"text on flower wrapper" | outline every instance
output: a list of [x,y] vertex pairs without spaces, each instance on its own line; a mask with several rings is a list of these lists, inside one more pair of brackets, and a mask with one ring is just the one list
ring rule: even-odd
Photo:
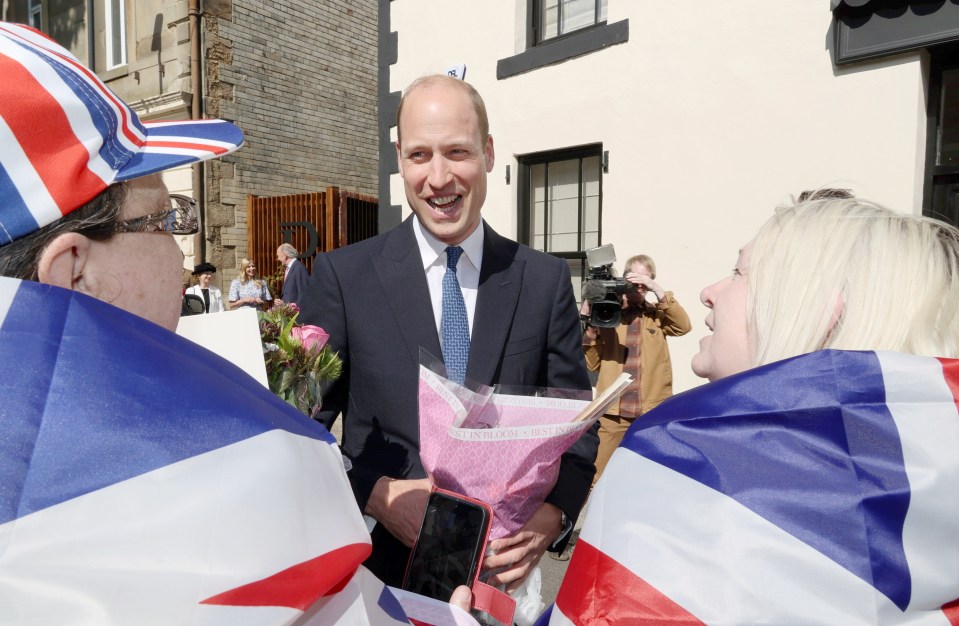
[[538,426],[533,426],[502,428],[474,429],[450,427],[448,432],[451,437],[465,441],[497,441],[548,438],[564,435],[572,432],[584,430],[589,424],[578,422],[573,423]]

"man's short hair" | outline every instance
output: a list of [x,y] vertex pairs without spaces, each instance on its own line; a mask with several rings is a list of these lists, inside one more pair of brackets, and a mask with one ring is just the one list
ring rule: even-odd
[[484,101],[478,92],[471,84],[444,74],[435,74],[420,77],[415,80],[407,87],[402,96],[397,111],[396,123],[397,129],[397,144],[401,143],[400,121],[405,101],[410,94],[418,89],[430,88],[441,85],[454,87],[463,91],[469,98],[476,114],[480,133],[481,144],[485,145],[489,134],[489,124],[487,112]]

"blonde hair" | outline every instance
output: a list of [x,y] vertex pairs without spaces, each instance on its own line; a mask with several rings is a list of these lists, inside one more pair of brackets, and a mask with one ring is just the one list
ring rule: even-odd
[[[242,258],[240,262],[240,267],[239,280],[242,285],[247,283],[246,271],[247,267],[253,264],[253,261],[247,258]],[[251,279],[251,281],[256,287],[261,288],[263,284],[262,280],[255,278]]]
[[872,202],[853,198],[817,198],[780,209],[760,230],[752,245],[747,267],[749,324],[756,366],[825,348],[856,350],[892,350],[911,354],[959,358],[959,230],[935,219],[900,214]]
[[623,275],[629,272],[634,263],[638,263],[644,266],[649,270],[651,279],[656,279],[656,266],[654,261],[650,256],[643,254],[631,256],[625,263],[624,266]]

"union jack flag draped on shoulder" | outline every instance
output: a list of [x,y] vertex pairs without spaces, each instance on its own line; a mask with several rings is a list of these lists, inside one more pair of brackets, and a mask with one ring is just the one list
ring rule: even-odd
[[877,352],[821,351],[758,368],[678,395],[637,421],[630,429],[593,492],[583,530],[555,604],[540,624],[918,624],[959,625],[959,361]]
[[0,513],[0,624],[235,625],[328,624],[409,624],[402,608],[386,587],[359,565],[370,552],[370,539],[350,489],[336,442],[322,426],[304,417],[230,363],[163,328],[81,294],[31,282],[0,278]]

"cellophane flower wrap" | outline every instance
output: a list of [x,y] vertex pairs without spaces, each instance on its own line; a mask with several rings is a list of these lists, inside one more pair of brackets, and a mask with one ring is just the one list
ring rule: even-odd
[[300,310],[295,304],[285,303],[258,314],[269,386],[271,391],[306,415],[312,416],[322,403],[322,383],[339,378],[343,364],[338,355],[325,345],[330,337],[321,327],[298,324],[296,320]]
[[597,419],[609,402],[597,408],[589,393],[578,390],[509,389],[507,394],[488,386],[460,385],[447,379],[442,365],[427,357],[421,357],[419,384],[420,461],[436,486],[486,502],[493,508],[494,516],[490,538],[495,539],[514,534],[530,519],[555,485],[560,467],[560,457]]

